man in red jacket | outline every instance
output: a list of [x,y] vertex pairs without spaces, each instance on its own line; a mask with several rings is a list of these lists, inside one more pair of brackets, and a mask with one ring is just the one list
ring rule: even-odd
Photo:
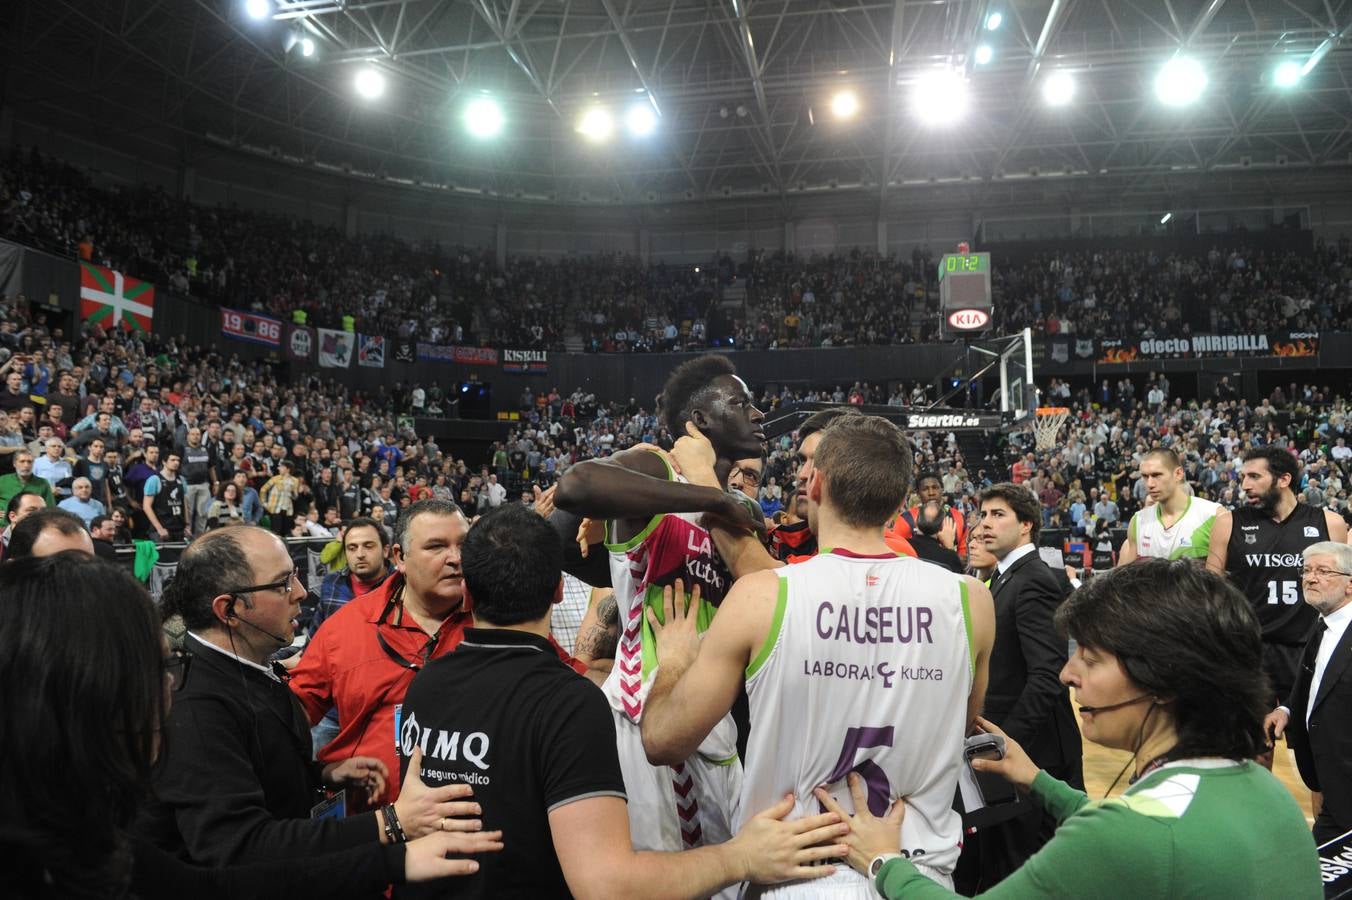
[[[451,501],[425,500],[412,505],[400,518],[395,544],[402,551],[398,571],[375,590],[348,602],[323,623],[307,646],[301,660],[292,671],[289,684],[301,702],[313,727],[331,707],[338,711],[339,734],[318,753],[322,763],[364,755],[382,760],[390,771],[385,793],[374,805],[389,803],[399,794],[399,761],[395,751],[400,705],[413,678],[429,661],[451,652],[461,642],[465,628],[473,625],[471,610],[466,602],[460,553],[470,523]],[[559,650],[559,656],[583,674],[587,668]]]

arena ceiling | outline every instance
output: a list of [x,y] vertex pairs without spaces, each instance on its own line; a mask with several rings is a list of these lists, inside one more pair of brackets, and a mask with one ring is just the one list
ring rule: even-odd
[[[832,189],[886,197],[911,185],[993,185],[1022,178],[1111,180],[1131,190],[1175,176],[1279,170],[1287,185],[1336,175],[1347,181],[1352,144],[1352,0],[272,0],[267,19],[250,19],[243,0],[21,0],[6,34],[5,103],[27,115],[80,116],[96,134],[166,129],[190,148],[212,145],[324,170],[436,189],[565,202],[663,203]],[[916,80],[946,66],[966,77],[972,101],[966,115],[941,128],[921,125],[910,107]],[[577,118],[592,105],[623,108],[649,97],[659,125],[652,137],[590,144],[576,132]],[[1153,83],[1160,65],[1182,52],[1202,62],[1210,81],[1200,101],[1184,109],[1165,108],[1155,97]],[[508,121],[498,139],[475,141],[460,123],[465,103],[481,95],[501,101]],[[1053,72],[1068,72],[1078,84],[1074,101],[1061,109],[1044,104],[1040,85]],[[361,100],[352,89],[354,75],[365,66],[380,69],[389,85],[379,100]],[[1272,71],[1281,60],[1315,63],[1294,90],[1273,85]],[[836,121],[829,100],[840,88],[856,90],[862,108],[852,121]],[[994,51],[990,63],[975,63],[981,43]],[[311,59],[298,52],[301,37],[315,42]],[[997,31],[984,26],[996,11],[1005,20]]]

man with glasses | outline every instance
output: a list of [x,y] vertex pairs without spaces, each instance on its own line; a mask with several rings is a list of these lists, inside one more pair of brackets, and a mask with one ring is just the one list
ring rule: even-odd
[[[1318,615],[1305,601],[1302,552],[1313,544],[1330,541],[1341,543],[1347,541],[1348,525],[1333,512],[1297,502],[1295,488],[1300,480],[1300,467],[1295,457],[1280,446],[1268,445],[1244,453],[1240,476],[1247,505],[1218,514],[1211,531],[1207,569],[1228,576],[1250,601],[1262,630],[1265,667],[1274,692],[1274,703],[1290,697],[1301,663],[1302,650]],[[1271,768],[1271,752],[1259,760]]]
[[1313,829],[1315,842],[1320,845],[1352,830],[1352,667],[1352,631],[1347,627],[1352,620],[1352,547],[1340,542],[1319,542],[1304,550],[1302,577],[1305,603],[1320,616],[1304,649],[1294,688],[1283,705],[1269,714],[1264,723],[1271,741],[1285,734],[1304,782],[1319,798]]
[[193,677],[175,697],[153,782],[153,800],[145,807],[135,828],[143,837],[183,859],[208,867],[295,858],[337,851],[375,840],[387,843],[461,825],[446,819],[476,812],[472,804],[455,802],[471,795],[466,785],[430,789],[413,780],[395,803],[365,814],[344,816],[344,800],[333,804],[326,792],[348,789],[346,802],[384,795],[388,770],[380,759],[357,757],[314,763],[305,715],[271,660],[276,651],[292,642],[304,587],[281,539],[253,525],[215,529],[190,544],[161,600],[166,614],[181,614],[187,629],[184,648],[194,657]]
[[[379,760],[389,773],[386,785],[370,802],[386,803],[399,793],[399,765],[395,750],[400,707],[410,682],[429,661],[452,651],[460,643],[465,628],[472,624],[472,616],[465,603],[460,551],[470,525],[455,503],[424,499],[400,514],[394,545],[399,550],[397,571],[374,590],[352,599],[325,619],[305,648],[304,654],[291,673],[290,688],[300,700],[311,727],[319,723],[331,709],[336,710],[339,733],[318,752],[318,760],[329,763],[358,755]],[[559,656],[572,665],[572,659],[559,650]],[[581,673],[587,668],[578,662],[574,667]]]

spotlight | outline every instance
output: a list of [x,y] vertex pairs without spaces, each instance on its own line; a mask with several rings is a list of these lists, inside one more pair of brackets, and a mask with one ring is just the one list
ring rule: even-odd
[[247,15],[254,20],[262,20],[271,16],[272,12],[272,4],[271,0],[246,0],[244,5]]
[[1075,82],[1069,73],[1062,71],[1057,71],[1050,74],[1044,81],[1042,87],[1043,100],[1050,106],[1056,107],[1068,105],[1073,99],[1076,87]]
[[303,57],[308,58],[313,57],[316,48],[313,39],[309,37],[303,37],[299,42],[299,46]]
[[613,131],[613,121],[609,112],[601,107],[592,107],[583,114],[577,127],[578,132],[594,143],[601,143],[609,139]]
[[1194,58],[1183,56],[1173,58],[1162,67],[1155,80],[1154,85],[1157,98],[1167,106],[1182,107],[1195,102],[1205,90],[1208,80],[1206,73],[1201,64]]
[[965,115],[969,100],[966,83],[958,72],[950,69],[937,69],[924,73],[917,81],[912,93],[912,109],[926,124],[940,126],[950,124]]
[[1301,64],[1293,61],[1286,61],[1278,65],[1273,73],[1273,82],[1278,87],[1286,89],[1295,87],[1302,78],[1303,73]]
[[374,68],[362,68],[356,74],[353,82],[356,92],[365,99],[372,100],[377,99],[384,94],[386,84],[386,80],[383,74]]
[[626,126],[630,134],[635,137],[645,137],[649,135],[656,129],[657,119],[650,103],[646,100],[637,102],[630,106],[626,115]]
[[487,96],[474,99],[467,104],[463,117],[464,124],[472,136],[479,139],[487,139],[499,134],[504,123],[504,118],[501,108],[497,102]]
[[851,118],[859,111],[859,101],[856,93],[851,90],[843,90],[836,93],[831,100],[831,110],[837,119],[846,120]]
[[1001,26],[1003,22],[1003,16],[1001,12],[997,11],[991,13],[987,18],[985,24],[986,29],[992,31],[998,30]]
[[975,62],[979,65],[985,65],[991,62],[993,58],[993,49],[990,45],[984,44],[977,47],[975,54]]

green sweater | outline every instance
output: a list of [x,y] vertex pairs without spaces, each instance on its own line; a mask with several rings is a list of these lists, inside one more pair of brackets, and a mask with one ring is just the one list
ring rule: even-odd
[[[1097,802],[1042,771],[1037,775],[1030,792],[1060,824],[1053,838],[1009,877],[980,896],[984,898],[1197,897],[1315,900],[1323,897],[1318,855],[1303,814],[1290,793],[1271,773],[1252,762],[1197,760],[1167,765],[1148,774],[1120,797]],[[907,859],[896,859],[883,866],[875,884],[885,898],[950,898],[958,896],[921,874]]]
[[0,477],[0,514],[3,512],[12,498],[22,492],[28,492],[40,495],[49,507],[54,506],[55,501],[50,483],[46,479],[36,476],[31,476],[26,482],[20,479],[18,473],[11,473]]

